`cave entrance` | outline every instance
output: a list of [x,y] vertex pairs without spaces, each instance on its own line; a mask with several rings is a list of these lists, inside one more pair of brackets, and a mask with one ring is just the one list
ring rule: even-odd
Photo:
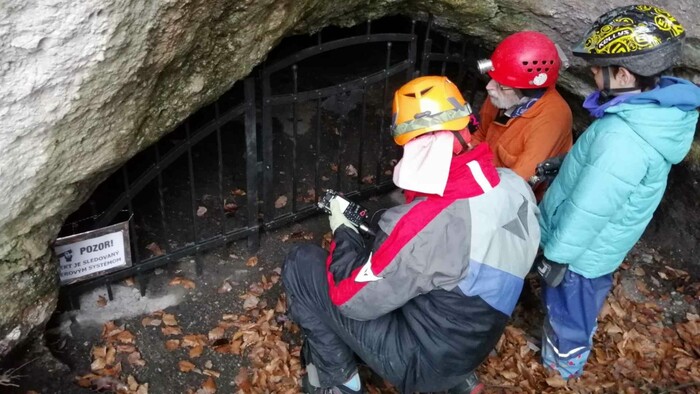
[[445,75],[458,85],[470,103],[480,105],[484,79],[475,74],[475,62],[485,51],[473,40],[455,33],[436,30],[430,17],[419,21],[395,15],[348,28],[328,27],[313,35],[294,36],[284,39],[247,78],[238,82],[216,101],[196,112],[156,143],[136,155],[100,185],[86,203],[67,219],[59,237],[99,228],[129,217],[132,266],[62,288],[63,309],[79,308],[78,296],[89,289],[105,285],[112,300],[112,284],[133,276],[144,296],[146,287],[145,273],[188,256],[193,255],[198,273],[204,268],[197,254],[237,240],[247,239],[249,250],[257,250],[261,231],[283,226],[317,213],[316,202],[324,189],[334,189],[354,198],[363,198],[392,190],[392,168],[400,156],[400,149],[392,142],[389,132],[393,92],[408,80],[420,75]]

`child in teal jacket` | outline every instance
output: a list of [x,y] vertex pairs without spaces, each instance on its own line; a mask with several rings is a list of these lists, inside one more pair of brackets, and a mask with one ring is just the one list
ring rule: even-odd
[[640,237],[651,219],[664,193],[671,165],[679,163],[690,150],[698,117],[697,108],[700,104],[700,88],[684,79],[658,76],[678,59],[684,32],[683,27],[665,10],[653,6],[633,5],[616,9],[601,16],[574,50],[574,54],[582,57],[590,63],[599,90],[587,98],[584,105],[596,119],[577,141],[565,159],[559,172],[540,205],[541,244],[545,259],[568,266],[568,270],[561,284],[555,287],[543,283],[543,295],[547,310],[544,328],[543,349],[543,362],[547,367],[558,370],[564,378],[580,374],[590,351],[597,316],[612,285],[611,276]]

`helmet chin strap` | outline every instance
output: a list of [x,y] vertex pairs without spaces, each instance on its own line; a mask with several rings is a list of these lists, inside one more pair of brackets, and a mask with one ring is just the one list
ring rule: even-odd
[[610,100],[615,96],[621,93],[625,93],[639,90],[639,87],[617,88],[611,88],[611,74],[610,70],[611,66],[605,66],[601,68],[603,76],[603,88],[600,95],[600,102],[604,103]]

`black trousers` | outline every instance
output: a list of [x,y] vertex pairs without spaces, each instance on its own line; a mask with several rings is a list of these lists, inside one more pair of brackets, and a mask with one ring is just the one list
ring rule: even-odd
[[[317,368],[321,386],[328,387],[341,384],[349,379],[356,370],[355,353],[375,372],[405,393],[444,391],[457,385],[484,359],[500,335],[487,328],[489,341],[481,341],[478,352],[474,352],[475,365],[465,365],[461,371],[446,374],[435,369],[433,364],[425,355],[425,343],[434,340],[435,347],[450,346],[438,337],[431,336],[421,344],[415,334],[415,322],[411,322],[404,314],[409,312],[413,305],[420,304],[427,295],[416,297],[402,308],[370,321],[359,321],[343,316],[329,298],[325,264],[328,253],[316,245],[302,245],[294,248],[286,258],[282,276],[288,299],[288,312],[293,321],[300,325],[306,337],[306,355]],[[498,320],[501,332],[506,318]]]

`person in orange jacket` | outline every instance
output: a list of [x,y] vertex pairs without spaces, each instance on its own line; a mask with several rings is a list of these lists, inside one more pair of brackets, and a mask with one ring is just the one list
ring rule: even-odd
[[[528,181],[535,173],[537,165],[548,159],[566,154],[572,146],[572,114],[568,105],[555,88],[561,62],[556,46],[545,34],[532,31],[524,31],[507,36],[495,49],[490,59],[479,61],[480,71],[488,73],[491,79],[486,87],[488,96],[480,111],[481,125],[472,137],[473,144],[487,142],[492,149],[495,166],[509,168]],[[534,185],[534,191],[538,202],[544,194],[545,184]]]

